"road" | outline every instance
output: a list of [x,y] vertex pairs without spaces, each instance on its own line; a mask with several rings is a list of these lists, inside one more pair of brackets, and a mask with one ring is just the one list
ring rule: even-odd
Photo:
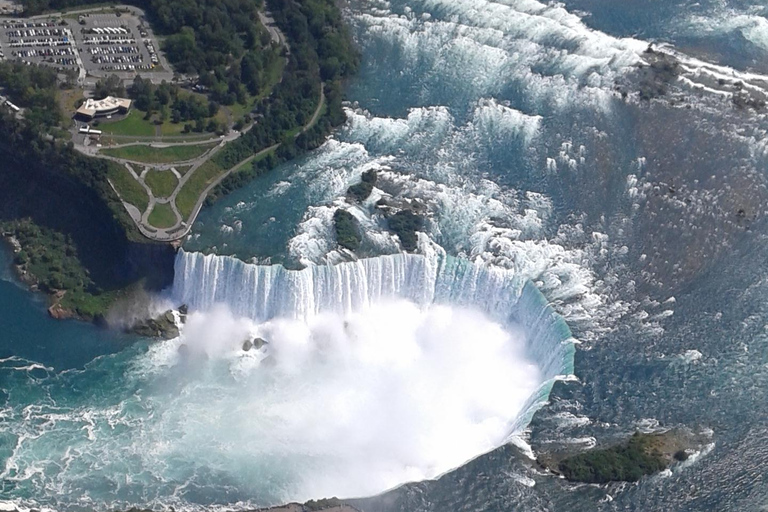
[[262,24],[268,31],[273,42],[282,45],[286,48],[286,53],[290,55],[290,46],[282,31],[275,24],[275,22],[270,13],[268,12],[259,12],[259,19]]

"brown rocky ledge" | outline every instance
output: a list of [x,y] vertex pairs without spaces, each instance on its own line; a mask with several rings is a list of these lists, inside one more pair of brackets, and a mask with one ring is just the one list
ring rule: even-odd
[[353,507],[342,503],[338,503],[337,500],[320,500],[316,501],[312,500],[304,504],[295,503],[264,509],[259,509],[253,512],[341,512],[360,512],[359,509]]
[[66,293],[66,290],[57,290],[49,295],[51,305],[48,309],[48,314],[53,318],[59,320],[78,318],[80,317],[72,310],[61,306],[60,302]]

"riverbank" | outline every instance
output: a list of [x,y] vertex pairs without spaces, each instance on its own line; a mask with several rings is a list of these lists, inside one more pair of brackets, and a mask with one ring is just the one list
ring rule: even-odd
[[151,246],[147,244],[127,244],[125,253],[116,255],[109,268],[119,276],[106,280],[102,278],[88,264],[70,235],[36,223],[28,218],[19,220],[0,222],[0,239],[10,255],[10,268],[18,281],[31,291],[44,294],[48,304],[48,314],[55,319],[75,319],[104,325],[109,311],[118,300],[138,296],[140,291],[157,291],[167,286],[172,279],[175,250],[170,246]]
[[311,500],[303,504],[294,503],[263,509],[259,509],[252,512],[360,512],[360,510],[344,503],[341,500],[334,498],[329,499]]
[[15,278],[32,292],[40,292],[45,293],[49,304],[48,313],[52,318],[59,319],[67,319],[74,318],[85,321],[93,321],[93,318],[87,318],[83,315],[78,314],[76,308],[69,308],[62,305],[61,303],[66,294],[66,290],[54,288],[50,288],[47,284],[43,284],[43,289],[41,289],[41,281],[39,277],[31,273],[28,268],[28,260],[27,252],[22,249],[22,245],[16,237],[13,231],[0,231],[0,237],[10,252],[11,256],[9,266],[13,273]]

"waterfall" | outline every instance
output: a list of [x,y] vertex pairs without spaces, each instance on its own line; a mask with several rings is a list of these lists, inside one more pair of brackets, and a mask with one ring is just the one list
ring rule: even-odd
[[480,265],[439,252],[424,255],[408,254],[387,255],[334,265],[312,265],[302,270],[288,270],[279,264],[270,266],[250,264],[229,256],[208,255],[180,250],[176,258],[173,297],[177,304],[187,304],[192,310],[208,310],[217,304],[225,304],[233,314],[261,322],[276,318],[306,319],[323,312],[347,313],[389,298],[404,298],[422,307],[434,304],[470,307],[481,311],[503,325],[513,326],[524,331],[527,356],[539,366],[543,380],[537,392],[531,397],[510,431],[513,435],[525,428],[535,412],[547,400],[554,381],[573,373],[574,341],[567,325],[533,284],[505,269]]

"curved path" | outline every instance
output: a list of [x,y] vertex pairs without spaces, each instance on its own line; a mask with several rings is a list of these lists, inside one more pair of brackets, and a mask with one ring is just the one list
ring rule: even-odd
[[[133,176],[145,189],[149,197],[149,204],[144,212],[140,212],[138,208],[124,200],[111,182],[110,184],[120,198],[126,210],[134,221],[142,234],[149,239],[160,242],[170,242],[181,239],[188,234],[209,193],[228,176],[252,162],[253,160],[278,149],[282,143],[274,144],[246,158],[221,174],[206,187],[199,196],[188,218],[184,220],[176,205],[176,198],[184,186],[199,168],[225,146],[227,142],[237,139],[251,128],[253,123],[241,132],[223,139],[221,143],[196,159],[186,162],[175,162],[171,164],[147,164],[101,155],[99,157],[116,161],[126,166]],[[172,172],[173,167],[191,163],[192,167],[181,177],[176,173],[178,184],[170,196],[163,198],[156,198],[141,176],[136,174],[130,165],[139,165],[150,168]],[[151,225],[147,219],[157,203],[170,205],[176,218],[175,224],[167,228],[158,228]],[[319,118],[325,105],[324,84],[320,82],[320,98],[318,105],[311,118],[294,137],[298,137],[313,126]]]
[[[150,164],[98,154],[98,150],[83,147],[78,149],[84,153],[115,161],[126,166],[134,179],[139,182],[147,193],[149,198],[148,205],[144,212],[124,200],[110,180],[110,183],[142,234],[149,239],[160,242],[172,242],[182,238],[188,234],[209,193],[227,177],[250,163],[255,159],[279,149],[281,142],[265,148],[241,161],[218,176],[201,192],[188,218],[184,220],[176,205],[176,199],[185,185],[200,167],[229,142],[240,137],[253,127],[253,123],[240,132],[233,132],[219,139],[221,143],[194,159],[166,164]],[[130,165],[135,165],[175,173],[178,182],[170,197],[155,197],[152,191],[143,178],[147,171],[138,176]],[[149,217],[157,204],[169,204],[176,218],[174,225],[168,228],[156,228],[149,223]],[[286,37],[276,25],[269,12],[263,13],[259,12],[259,20],[269,33],[273,41],[285,47],[287,53],[290,53],[290,47]],[[168,141],[147,141],[135,140],[109,147],[114,148],[138,145],[145,145],[153,147],[162,147],[211,143],[217,139],[172,142]],[[316,124],[325,106],[324,84],[320,82],[320,93],[318,105],[310,119],[295,136],[296,139]],[[192,165],[185,174],[180,176],[174,167]]]
[[[227,141],[220,139],[215,139],[221,142],[218,145],[207,150],[197,157],[187,160],[182,160],[166,163],[159,163],[145,162],[123,158],[103,154],[98,150],[115,148],[118,146],[111,146],[108,148],[100,148],[95,152],[89,155],[109,160],[122,164],[129,164],[159,170],[167,170],[176,167],[195,166],[195,168],[209,159],[212,155],[223,147]],[[174,145],[166,145],[165,147],[176,146]],[[149,146],[153,148],[158,146]]]

